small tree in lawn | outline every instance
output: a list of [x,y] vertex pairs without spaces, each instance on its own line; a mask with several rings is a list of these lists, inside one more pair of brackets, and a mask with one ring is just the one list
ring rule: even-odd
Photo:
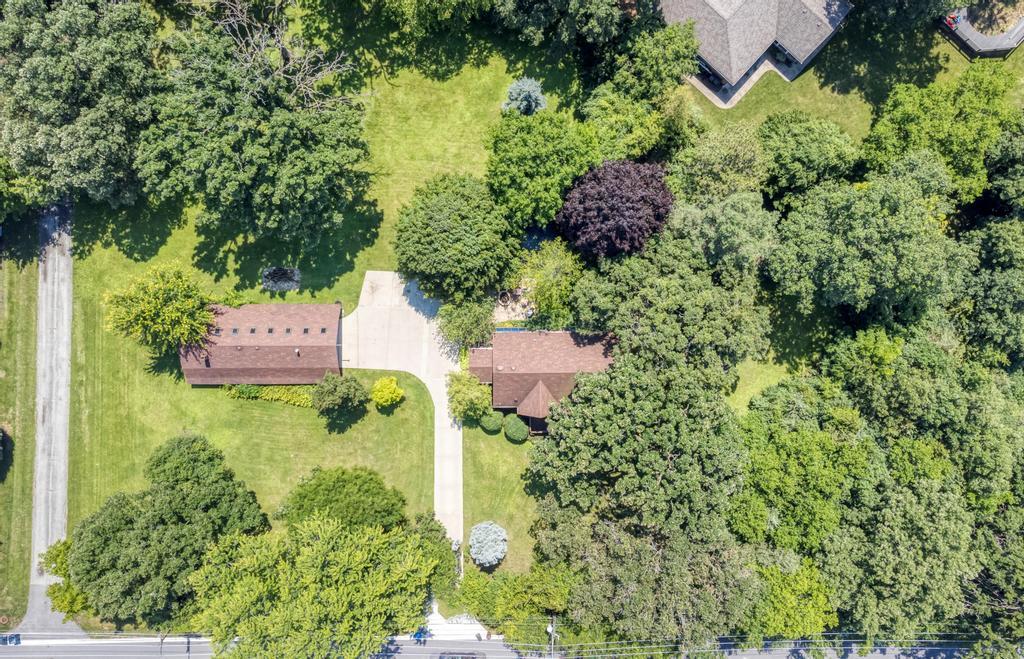
[[465,372],[454,372],[447,375],[447,386],[450,412],[457,419],[462,421],[469,420],[478,420],[484,415],[491,411],[491,389],[486,385],[482,384],[475,375]]
[[148,272],[132,281],[123,290],[106,294],[107,327],[160,352],[176,350],[180,346],[197,346],[203,343],[214,316],[210,308],[210,298],[195,281],[177,264],[154,265]]
[[524,115],[531,115],[546,108],[547,102],[542,92],[541,84],[538,80],[527,77],[517,79],[511,84],[508,91],[508,98],[502,107],[503,111],[514,110]]
[[664,181],[664,173],[660,166],[653,164],[640,164],[627,161],[610,161],[583,176],[571,190],[556,220],[563,234],[582,253],[592,256],[611,256],[639,251],[651,236],[662,229],[672,206],[673,198]]
[[404,397],[404,392],[399,386],[396,378],[392,376],[387,376],[378,379],[373,385],[371,389],[371,398],[378,409],[383,409],[392,407],[398,404]]
[[323,416],[327,416],[338,413],[345,413],[357,411],[363,409],[369,400],[369,396],[364,386],[357,380],[350,376],[342,376],[328,371],[320,382],[315,385],[312,394],[313,407]]
[[494,568],[506,557],[508,539],[506,530],[493,521],[485,521],[474,526],[471,531],[469,540],[470,548],[470,556],[477,565],[482,568]]
[[487,344],[491,339],[494,328],[494,300],[488,297],[483,299],[449,303],[442,305],[438,313],[438,326],[441,334],[445,341],[460,347],[471,347]]

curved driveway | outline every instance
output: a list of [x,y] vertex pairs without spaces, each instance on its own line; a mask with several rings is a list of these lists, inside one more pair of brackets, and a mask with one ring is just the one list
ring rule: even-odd
[[448,414],[445,375],[458,369],[458,356],[446,349],[438,337],[435,318],[439,303],[426,298],[414,283],[404,283],[396,272],[368,271],[365,276],[357,308],[342,320],[342,368],[361,368],[405,371],[414,375],[424,382],[433,400],[434,412],[434,506],[436,516],[448,531],[450,538],[463,541],[462,427]]

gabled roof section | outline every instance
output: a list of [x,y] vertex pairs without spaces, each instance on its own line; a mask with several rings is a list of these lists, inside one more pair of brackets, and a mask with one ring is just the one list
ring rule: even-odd
[[693,20],[701,58],[730,84],[734,84],[742,78],[773,43],[777,42],[791,54],[802,62],[812,55],[829,37],[849,11],[850,6],[847,0],[661,0],[662,11],[667,22],[683,22]]
[[549,413],[551,404],[557,400],[551,393],[546,386],[543,380],[538,380],[536,384],[517,407],[517,414],[524,416],[538,418],[546,418]]
[[186,380],[193,385],[249,384],[310,384],[320,381],[326,372],[340,373],[340,304],[252,304],[234,308],[214,305],[214,323],[203,347],[183,348],[179,353],[181,368]]

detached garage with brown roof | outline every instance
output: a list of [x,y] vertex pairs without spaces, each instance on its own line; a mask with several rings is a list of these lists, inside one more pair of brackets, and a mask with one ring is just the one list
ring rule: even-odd
[[606,336],[587,336],[565,331],[515,331],[494,333],[491,348],[472,348],[469,355],[469,370],[484,383],[492,384],[492,406],[499,409],[515,409],[517,414],[534,419],[544,419],[548,416],[550,405],[568,395],[574,387],[576,374],[604,371],[612,363],[610,339]]
[[217,306],[213,308],[215,319],[205,346],[181,349],[179,354],[182,371],[187,382],[193,385],[255,384],[263,385],[312,384],[320,381],[326,372],[341,373],[341,319],[342,309],[340,304],[251,304],[236,308]]

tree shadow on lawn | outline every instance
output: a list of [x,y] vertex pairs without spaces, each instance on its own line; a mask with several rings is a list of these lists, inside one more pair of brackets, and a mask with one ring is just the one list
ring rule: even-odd
[[156,203],[146,199],[141,199],[131,207],[112,209],[109,205],[85,201],[78,202],[74,210],[73,231],[75,257],[88,256],[97,245],[104,247],[114,247],[131,260],[138,262],[152,259],[166,242],[174,230],[184,225],[185,219],[183,203],[179,201]]
[[905,83],[923,86],[933,81],[949,61],[948,53],[934,54],[933,50],[942,38],[935,26],[929,23],[909,27],[896,20],[865,7],[861,10],[854,9],[844,25],[816,58],[809,71],[818,77],[822,85],[839,94],[857,92],[871,105],[876,114],[895,85]]
[[804,315],[798,310],[796,300],[774,293],[768,293],[761,302],[768,307],[770,322],[769,339],[772,353],[777,360],[795,373],[801,373],[810,368],[816,368],[825,354],[826,349],[839,338],[850,334],[850,327],[840,319],[816,311],[810,315]]
[[171,351],[163,353],[152,353],[146,366],[146,372],[153,375],[157,375],[170,376],[176,383],[184,380],[178,353]]
[[[212,275],[217,282],[229,274],[237,277],[235,290],[251,290],[261,286],[261,274],[264,268],[274,266],[298,267],[301,272],[301,289],[314,293],[331,288],[340,277],[354,269],[356,255],[376,242],[383,217],[375,202],[363,200],[348,210],[342,227],[323,236],[315,249],[307,251],[272,238],[253,239],[238,235],[236,228],[209,224],[197,226],[199,240],[193,255],[193,264],[199,269]],[[275,297],[285,297],[285,291],[269,293]]]
[[330,52],[344,54],[351,58],[353,66],[338,85],[349,93],[364,91],[378,76],[388,82],[404,69],[415,69],[431,80],[443,81],[452,78],[466,66],[483,67],[497,54],[507,60],[510,74],[517,77],[527,76],[539,79],[546,90],[559,96],[563,104],[575,107],[582,97],[579,69],[575,58],[531,46],[499,31],[481,18],[464,27],[414,36],[385,14],[382,4],[348,0],[300,0],[306,13],[302,22],[303,37],[312,42],[323,44]]
[[0,428],[0,483],[3,483],[13,464],[15,449],[15,442],[12,436],[6,432],[3,428]]
[[16,217],[9,218],[2,224],[3,234],[0,238],[0,261],[13,263],[19,269],[37,261],[40,257],[41,249],[38,227],[38,217],[42,210],[32,209]]
[[319,413],[325,422],[327,431],[332,434],[343,434],[357,422],[363,418],[368,412],[366,405],[361,408],[353,410],[336,410],[326,413]]

